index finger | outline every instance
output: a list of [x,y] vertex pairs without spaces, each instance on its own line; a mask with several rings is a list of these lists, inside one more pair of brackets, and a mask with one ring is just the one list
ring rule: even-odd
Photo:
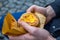
[[19,24],[23,26],[22,27],[28,31],[29,33],[33,33],[36,29],[37,31],[37,28],[29,25],[29,24],[26,23],[22,21],[18,21]]

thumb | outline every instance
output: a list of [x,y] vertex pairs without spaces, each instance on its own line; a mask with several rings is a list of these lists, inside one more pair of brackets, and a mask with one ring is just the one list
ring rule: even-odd
[[34,30],[35,32],[38,28],[31,26],[26,23],[22,21],[18,20],[18,22],[21,26],[22,24],[22,27],[30,33],[34,33]]
[[18,22],[21,26],[22,24],[22,27],[28,31],[29,33],[38,38],[46,38],[50,35],[49,32],[44,29],[37,28],[29,25],[26,23],[22,21],[18,20]]
[[27,9],[27,13],[31,12],[34,13],[36,8],[36,5],[34,5],[32,6]]

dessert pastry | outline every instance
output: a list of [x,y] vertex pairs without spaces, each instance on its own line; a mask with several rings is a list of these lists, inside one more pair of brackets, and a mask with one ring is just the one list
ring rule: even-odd
[[[10,14],[12,13],[9,13],[5,16],[2,29],[2,34],[4,34],[10,36],[16,36],[21,35],[27,33],[27,31],[21,26],[23,25],[19,25],[15,18]],[[44,28],[45,20],[46,22],[46,17],[45,16],[41,14],[36,12],[37,13],[25,13],[21,15],[20,20],[21,20],[27,23],[32,26],[43,28]]]
[[22,14],[22,16],[20,17],[20,21],[21,20],[27,23],[32,26],[38,26],[39,22],[39,20],[35,14],[31,13],[26,13]]

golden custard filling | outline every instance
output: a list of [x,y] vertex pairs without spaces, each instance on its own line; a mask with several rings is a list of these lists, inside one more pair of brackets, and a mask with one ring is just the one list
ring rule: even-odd
[[39,22],[38,18],[32,13],[27,13],[23,14],[20,18],[20,20],[21,20],[27,23],[32,26],[37,26]]
[[[5,16],[2,29],[2,34],[4,34],[10,36],[17,36],[27,33],[27,29],[26,31],[22,26],[23,25],[18,24],[18,23],[14,17],[9,13]],[[43,14],[35,13],[36,14],[32,13],[25,13],[21,15],[20,20],[25,22],[32,26],[43,28],[44,28],[44,25],[46,20],[45,16],[41,15]]]

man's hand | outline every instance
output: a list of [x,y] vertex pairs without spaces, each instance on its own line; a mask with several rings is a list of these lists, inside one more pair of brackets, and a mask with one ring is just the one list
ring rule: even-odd
[[28,31],[28,33],[23,35],[17,36],[16,37],[10,36],[9,37],[10,40],[55,40],[49,33],[47,30],[39,28],[32,26],[31,26],[24,22],[19,20],[18,23],[23,26],[24,29]]
[[37,12],[41,13],[47,17],[47,19],[46,23],[48,23],[54,16],[55,18],[55,13],[52,7],[50,6],[49,6],[45,8],[46,7],[42,7],[34,5],[27,9],[27,12]]
[[[26,34],[14,37],[13,36],[9,36],[9,39],[12,40],[55,40],[55,38],[53,38],[47,30],[35,27],[31,26],[24,22],[18,20],[18,23],[23,26],[23,28],[27,30],[29,32]],[[52,7],[51,6],[45,7],[47,8],[37,6],[35,5],[31,6],[30,8],[28,8],[27,12],[37,12],[41,13],[47,17],[47,24],[54,16],[55,18],[55,13]]]

